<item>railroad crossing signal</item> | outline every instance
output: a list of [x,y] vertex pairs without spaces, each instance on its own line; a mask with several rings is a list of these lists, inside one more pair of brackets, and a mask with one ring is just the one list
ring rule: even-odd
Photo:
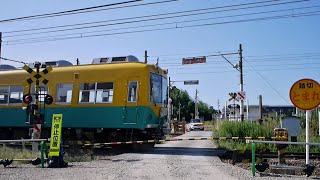
[[24,85],[28,85],[28,84],[30,85],[37,80],[39,80],[39,82],[41,82],[46,85],[49,81],[50,80],[45,79],[44,76],[50,72],[51,70],[52,72],[52,68],[50,67],[45,68],[45,69],[38,73],[36,72],[28,66],[26,65],[24,65],[23,69],[27,71],[31,76],[31,78],[28,78],[24,84]]
[[246,95],[245,91],[241,91],[237,92],[237,99],[240,100],[245,100],[246,99]]
[[229,93],[230,99],[229,97],[229,101],[234,100],[238,101],[237,97],[237,93]]
[[[23,68],[27,72],[32,76],[26,80],[24,84],[25,86],[29,85],[29,88],[33,82],[35,82],[35,93],[33,94],[30,93],[30,87],[29,89],[29,93],[25,95],[23,97],[23,102],[27,105],[26,110],[27,116],[26,123],[33,124],[40,124],[44,123],[44,113],[42,113],[40,109],[41,107],[40,103],[39,98],[40,95],[46,95],[44,99],[44,104],[50,105],[53,101],[53,97],[48,94],[39,94],[40,82],[46,85],[50,81],[44,78],[44,76],[53,70],[52,69],[51,67],[46,68],[44,65],[42,68],[45,68],[40,72],[41,63],[37,62],[35,64],[36,71],[35,71],[25,64]],[[35,101],[36,102],[32,103],[32,99],[33,99],[32,95],[36,96],[35,97]]]

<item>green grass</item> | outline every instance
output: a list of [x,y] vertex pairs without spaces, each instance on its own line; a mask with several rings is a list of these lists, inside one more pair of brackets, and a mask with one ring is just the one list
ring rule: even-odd
[[[5,159],[10,159],[8,160],[15,159],[33,159],[40,158],[40,151],[37,152],[39,153],[33,153],[31,150],[27,149],[21,149],[6,147],[0,147],[0,160]],[[90,161],[92,160],[90,155],[84,153],[80,153],[74,154],[66,153],[64,157],[64,160],[67,162],[85,162]]]
[[[265,137],[270,140],[273,135],[273,130],[275,127],[279,127],[279,122],[275,120],[267,120],[261,125],[255,122],[251,122],[245,121],[246,122],[224,121],[220,122],[216,124],[213,133],[213,137],[252,137],[253,139],[257,139],[257,137]],[[251,144],[246,144],[244,140],[220,140],[215,142],[218,146],[220,148],[228,150],[240,150],[240,151],[244,150],[251,151]],[[318,125],[316,121],[317,117],[311,120],[310,127],[310,142],[320,143],[320,139],[318,133]],[[275,145],[267,144],[256,144],[257,151],[264,150],[273,152],[277,151]],[[305,145],[290,145],[286,148],[286,152],[305,152]],[[304,124],[302,123],[302,134],[298,138],[298,142],[305,142],[305,133]],[[310,146],[310,152],[316,153],[320,153],[320,146]],[[302,118],[302,122],[306,120]]]
[[0,159],[32,159],[37,158],[37,154],[32,153],[32,151],[27,149],[20,149],[5,147],[1,147],[0,150]]
[[[262,125],[261,125],[255,122],[250,122],[246,121],[242,122],[232,121],[223,121],[217,124],[216,130],[214,131],[213,136],[216,137],[252,137],[252,139],[256,139],[259,137],[264,137],[270,140],[273,134],[273,129],[278,125],[277,121],[275,121],[269,120],[271,121],[267,121]],[[218,140],[217,143],[218,147],[223,149],[232,150],[251,150],[251,144],[247,144],[246,145],[245,140]],[[258,149],[256,150],[268,150],[272,151],[276,149],[275,148],[274,145],[261,144],[257,144],[256,148]]]
[[252,138],[264,137],[271,138],[273,134],[273,130],[277,123],[272,121],[268,122],[263,125],[257,124],[259,123],[245,121],[245,122],[228,121],[224,121],[220,123],[218,123],[218,127],[216,132],[215,135],[219,137],[254,137]]

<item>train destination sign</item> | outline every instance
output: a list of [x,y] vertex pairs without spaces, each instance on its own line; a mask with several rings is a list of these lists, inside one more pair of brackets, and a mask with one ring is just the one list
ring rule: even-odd
[[317,81],[310,79],[303,79],[299,80],[293,84],[290,90],[290,98],[292,103],[298,108],[304,110],[311,110],[319,106],[320,102],[320,85]]
[[182,60],[182,65],[187,64],[193,64],[202,63],[206,63],[206,57],[204,56],[202,57],[198,57],[184,58]]

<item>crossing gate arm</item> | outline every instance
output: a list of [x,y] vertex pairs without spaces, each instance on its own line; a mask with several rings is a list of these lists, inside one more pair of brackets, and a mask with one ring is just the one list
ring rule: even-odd
[[[241,140],[250,140],[254,138],[250,137],[208,137],[210,138],[204,137],[198,137],[196,138],[178,138],[159,140],[152,140],[136,141],[118,142],[97,143],[92,143],[88,142],[83,144],[79,143],[77,144],[84,146],[90,146],[97,147],[109,145],[113,145],[130,144],[137,144],[152,143],[156,143],[174,141],[184,141],[203,140]],[[266,137],[259,137],[256,139],[266,139]]]
[[0,140],[0,143],[5,143],[20,142],[38,142],[47,141],[51,141],[48,139],[22,139],[20,140]]

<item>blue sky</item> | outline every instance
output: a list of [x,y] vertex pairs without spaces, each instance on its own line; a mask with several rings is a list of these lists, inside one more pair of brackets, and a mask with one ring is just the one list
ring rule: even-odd
[[[74,63],[78,57],[82,64],[90,63],[92,58],[129,55],[135,55],[143,62],[144,51],[148,50],[149,63],[155,63],[158,58],[161,67],[169,69],[169,74],[172,81],[199,80],[201,84],[194,86],[187,86],[180,82],[174,82],[175,86],[188,91],[193,98],[197,88],[199,92],[199,99],[217,108],[217,101],[220,100],[220,109],[229,98],[228,92],[239,92],[239,72],[221,57],[207,57],[207,64],[180,65],[183,57],[204,56],[230,52],[237,52],[241,43],[243,48],[243,57],[244,89],[251,105],[258,105],[258,95],[263,95],[263,105],[291,105],[289,94],[290,87],[298,80],[304,78],[309,78],[319,81],[320,77],[320,48],[319,44],[320,40],[320,1],[312,0],[302,2],[286,3],[294,0],[281,0],[257,5],[263,5],[281,3],[286,4],[243,9],[249,6],[234,6],[240,10],[215,9],[215,10],[200,11],[200,9],[255,2],[256,3],[264,1],[199,0],[181,0],[172,2],[150,5],[101,11],[74,15],[24,21],[19,21],[0,23],[0,30],[3,34],[2,57],[29,62],[65,59]],[[27,1],[7,0],[0,5],[0,20],[61,11],[126,1],[112,0],[104,1],[94,0],[89,1],[79,0],[57,1],[41,0],[31,0]],[[194,12],[203,12],[220,11],[220,12],[150,21],[69,31],[9,37],[12,31],[71,24],[91,22],[150,15],[170,13],[188,10],[195,10]],[[136,33],[118,34],[67,40],[41,42],[25,44],[12,44],[18,39],[40,38],[68,34],[73,36],[90,35],[153,29],[172,28],[172,29]],[[289,14],[291,18],[271,19],[262,21],[238,22],[245,20],[266,17],[284,16]],[[238,55],[226,56],[234,65],[239,59]],[[163,0],[145,0],[141,2],[133,3],[128,5],[165,1]],[[104,32],[86,33],[83,32],[109,30]],[[3,63],[19,66],[19,64],[1,61]],[[161,23],[174,23],[163,25],[154,25]],[[303,14],[303,17],[294,17],[298,14]],[[22,33],[35,33],[40,31],[32,31]],[[109,29],[121,29],[111,31]],[[201,26],[204,24],[212,25]],[[149,26],[144,28],[140,26]]]

